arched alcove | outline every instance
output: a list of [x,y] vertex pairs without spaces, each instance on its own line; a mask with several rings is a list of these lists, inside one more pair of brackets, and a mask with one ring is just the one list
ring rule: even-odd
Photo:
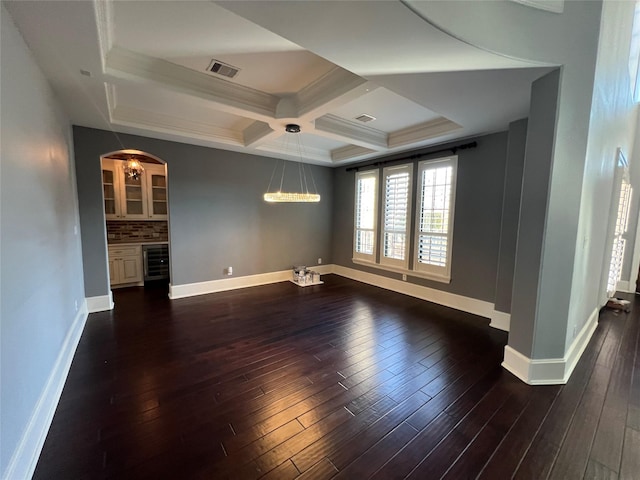
[[[122,149],[103,154],[100,158],[104,231],[104,239],[107,246],[107,283],[111,289],[123,287],[136,286],[142,287],[156,281],[168,281],[170,277],[168,185],[167,166],[166,162],[157,156],[142,150],[132,149]],[[132,170],[125,168],[129,163],[138,167]]]

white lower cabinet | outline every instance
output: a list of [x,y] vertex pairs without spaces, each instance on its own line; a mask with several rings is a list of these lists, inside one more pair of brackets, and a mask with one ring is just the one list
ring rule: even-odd
[[143,281],[142,258],[141,246],[108,246],[109,262],[110,286],[129,284],[136,284]]

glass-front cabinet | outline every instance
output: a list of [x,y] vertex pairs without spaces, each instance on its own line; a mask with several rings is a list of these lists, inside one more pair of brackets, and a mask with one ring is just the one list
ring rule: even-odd
[[143,183],[145,172],[143,172],[142,176],[135,178],[129,176],[123,173],[123,184],[122,195],[123,217],[129,219],[144,219],[148,218]]
[[105,215],[108,220],[119,219],[120,217],[120,209],[119,196],[117,191],[119,186],[117,180],[115,168],[112,161],[111,163],[103,163],[102,171],[103,194]]
[[158,164],[143,163],[144,171],[137,179],[126,175],[123,168],[124,162],[120,160],[102,159],[102,179],[105,216],[107,220],[166,220],[168,212],[167,203],[167,183],[165,166]]
[[146,166],[146,170],[149,218],[156,220],[166,220],[168,212],[167,205],[167,185],[165,169],[164,165],[150,165]]

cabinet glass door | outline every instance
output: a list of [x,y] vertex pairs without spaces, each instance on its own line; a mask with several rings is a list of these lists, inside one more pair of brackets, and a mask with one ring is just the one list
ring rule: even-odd
[[166,218],[168,212],[167,207],[167,194],[166,175],[159,173],[150,173],[149,180],[149,186],[150,198],[149,207],[151,211],[149,216],[152,218]]
[[115,171],[111,169],[102,169],[102,175],[104,206],[105,214],[107,218],[117,218],[120,214],[116,189],[117,190]]
[[138,177],[137,179],[124,175],[124,206],[125,210],[124,215],[131,218],[137,216],[144,217],[145,211],[142,181],[142,177]]

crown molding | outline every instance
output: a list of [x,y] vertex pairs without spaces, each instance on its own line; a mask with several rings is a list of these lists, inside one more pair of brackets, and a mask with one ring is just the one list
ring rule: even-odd
[[423,141],[446,134],[453,132],[462,128],[461,126],[443,117],[432,120],[396,131],[389,134],[389,140],[388,144],[389,148],[395,148]]
[[386,150],[388,147],[388,137],[387,133],[349,121],[333,115],[325,115],[315,120],[315,130],[317,134],[376,151]]
[[108,52],[105,73],[116,78],[123,78],[136,81],[150,81],[173,90],[207,100],[216,103],[222,110],[241,116],[264,121],[274,118],[279,98],[263,92],[203,74],[161,59],[154,58],[115,46]]

